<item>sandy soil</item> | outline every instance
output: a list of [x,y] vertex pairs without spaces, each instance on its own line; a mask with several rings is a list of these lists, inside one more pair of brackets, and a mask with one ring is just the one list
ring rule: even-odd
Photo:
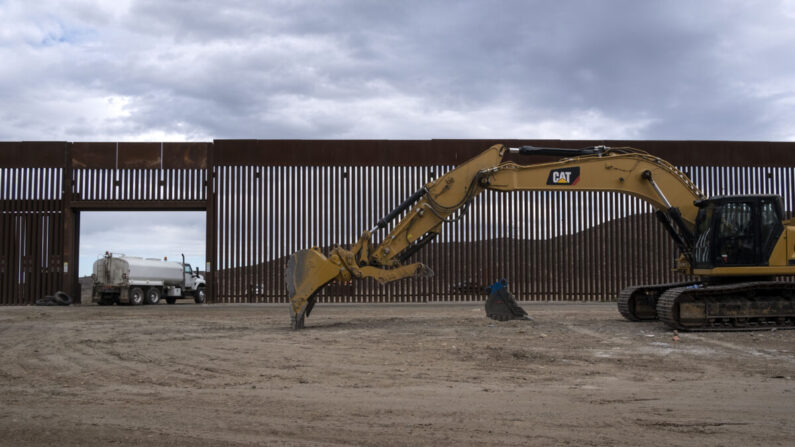
[[628,445],[702,446],[719,445],[791,445],[795,430],[795,331],[744,333],[680,334],[679,341],[660,323],[631,323],[621,320],[613,304],[529,304],[524,306],[537,321],[497,323],[485,318],[480,305],[317,305],[305,331],[289,331],[287,306],[255,305],[195,305],[187,303],[172,306],[114,307],[82,306],[66,308],[0,307],[0,445],[184,445],[207,446],[246,445]]

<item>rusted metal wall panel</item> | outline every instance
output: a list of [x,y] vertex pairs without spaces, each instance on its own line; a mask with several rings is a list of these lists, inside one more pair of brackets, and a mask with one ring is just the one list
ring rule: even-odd
[[71,162],[73,167],[78,169],[206,169],[208,156],[212,143],[136,143],[94,142],[77,142],[72,144],[72,151]]
[[159,169],[161,165],[162,143],[118,143],[117,148],[117,169],[140,169],[144,170],[151,169]]
[[[795,143],[780,142],[694,141],[606,140],[485,140],[215,140],[217,165],[329,166],[414,166],[457,165],[475,156],[493,144],[506,144],[510,146],[532,145],[537,146],[575,148],[602,145],[617,147],[628,146],[647,151],[677,165],[792,167]],[[554,160],[548,157],[511,155],[507,154],[505,160],[526,164]]]
[[208,161],[209,153],[212,143],[162,143],[162,167],[165,169],[206,169],[208,165]]
[[90,143],[80,142],[74,142],[71,148],[71,166],[76,169],[85,168],[92,169],[115,169],[117,166],[117,143],[109,142],[94,142]]
[[62,285],[62,257],[63,245],[62,230],[63,224],[61,194],[61,180],[62,170],[58,168],[8,168],[0,166],[0,304],[9,305],[31,304],[42,296],[54,294]]
[[0,142],[0,168],[54,168],[63,167],[64,163],[64,150],[67,142],[24,142]]

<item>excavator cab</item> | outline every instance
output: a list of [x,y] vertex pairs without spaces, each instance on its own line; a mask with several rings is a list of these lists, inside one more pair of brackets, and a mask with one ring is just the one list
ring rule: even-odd
[[694,267],[698,269],[710,269],[718,267],[757,266],[766,266],[776,243],[784,229],[782,222],[783,218],[783,205],[781,197],[769,195],[746,195],[742,196],[719,196],[695,202],[699,209],[696,221],[695,240],[693,251]]

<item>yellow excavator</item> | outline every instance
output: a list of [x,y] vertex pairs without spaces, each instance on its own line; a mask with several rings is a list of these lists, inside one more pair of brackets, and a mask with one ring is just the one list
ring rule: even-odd
[[[294,329],[302,328],[315,303],[318,291],[333,280],[340,283],[371,277],[382,284],[404,278],[433,275],[428,267],[420,263],[403,263],[442,232],[442,226],[461,217],[478,194],[484,190],[507,191],[539,190],[568,191],[608,191],[625,193],[647,201],[681,252],[674,264],[675,269],[692,277],[692,282],[627,287],[617,296],[619,312],[627,319],[633,321],[660,319],[670,327],[681,330],[715,331],[795,328],[795,283],[775,278],[795,275],[795,219],[784,220],[783,198],[773,195],[705,196],[687,175],[662,159],[633,148],[610,148],[602,146],[579,149],[543,148],[527,146],[515,148],[495,145],[422,187],[360,237],[350,250],[337,246],[326,255],[317,247],[299,251],[290,256],[285,274],[291,309],[291,322]],[[505,152],[562,157],[556,162],[526,165],[501,161]],[[373,244],[371,235],[408,210],[378,245]],[[501,320],[524,312],[509,296]]]

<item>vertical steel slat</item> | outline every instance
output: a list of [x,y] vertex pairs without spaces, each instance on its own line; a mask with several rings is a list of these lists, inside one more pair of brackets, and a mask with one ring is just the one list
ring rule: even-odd
[[264,256],[263,277],[265,298],[265,302],[272,303],[275,295],[274,284],[271,272],[276,270],[274,267],[278,261],[275,252],[275,245],[276,231],[273,225],[273,220],[276,215],[282,216],[281,211],[277,209],[274,203],[274,167],[269,165],[263,168],[263,198],[264,202],[263,213],[263,232],[262,239],[264,246]]
[[28,200],[29,206],[27,219],[28,221],[28,240],[27,244],[28,250],[29,285],[28,287],[30,295],[27,302],[31,304],[38,298],[39,289],[38,288],[39,275],[37,273],[37,258],[38,248],[40,244],[38,224],[38,207],[39,203],[37,199],[38,193],[38,168],[29,168],[29,188]]
[[254,194],[253,185],[256,180],[254,174],[255,170],[253,166],[246,166],[246,179],[245,183],[246,191],[245,199],[246,213],[245,228],[243,237],[244,239],[245,255],[244,257],[246,265],[243,270],[244,278],[243,284],[245,297],[248,303],[255,302],[254,296],[256,292],[255,273],[255,266],[253,260],[253,243],[255,240],[253,233],[255,218],[253,211],[253,198]]
[[547,195],[546,199],[547,201],[546,205],[550,213],[549,223],[547,228],[549,237],[549,248],[547,256],[547,261],[549,266],[548,277],[548,295],[547,300],[553,301],[557,301],[558,283],[559,275],[557,263],[559,250],[558,246],[559,242],[558,235],[558,230],[560,223],[560,216],[557,207],[559,200],[559,193],[555,191],[550,191]]
[[28,195],[28,204],[27,221],[28,231],[26,244],[28,257],[28,284],[29,296],[27,303],[32,304],[38,297],[38,282],[39,278],[37,272],[37,255],[39,243],[37,222],[38,218],[38,202],[37,198],[38,168],[29,168],[28,171],[29,178],[28,179],[29,188]]
[[547,267],[546,277],[545,300],[550,301],[554,301],[556,292],[555,283],[556,270],[555,265],[555,253],[556,249],[555,242],[555,231],[559,218],[554,207],[556,192],[548,191],[544,198],[548,217],[545,230],[549,239],[546,242],[547,250],[545,250],[545,259]]
[[584,193],[588,200],[589,205],[585,223],[588,232],[584,242],[587,250],[586,256],[585,271],[590,271],[587,277],[587,289],[593,301],[602,301],[598,280],[601,273],[599,258],[600,254],[598,250],[597,243],[599,225],[597,212],[598,210],[598,193],[592,192]]
[[22,264],[21,268],[23,272],[24,282],[24,291],[21,300],[17,303],[22,304],[27,304],[31,302],[32,294],[30,276],[30,272],[28,271],[29,261],[26,262],[26,258],[28,258],[30,253],[30,236],[31,230],[30,225],[31,221],[30,216],[31,207],[30,194],[31,176],[30,167],[23,169],[23,192],[22,196],[23,202],[23,212],[20,217],[22,230],[21,241],[22,248],[21,252],[22,258]]
[[532,219],[530,225],[530,230],[532,235],[530,248],[533,267],[533,275],[531,279],[531,286],[532,300],[537,301],[542,300],[542,291],[543,271],[544,265],[542,260],[540,247],[543,242],[542,235],[542,219],[539,217],[542,213],[542,192],[536,191],[530,192],[531,203],[529,204],[532,211]]
[[245,172],[245,185],[247,189],[245,199],[246,207],[245,231],[243,236],[244,240],[246,253],[245,254],[246,266],[243,270],[244,276],[244,280],[243,285],[245,290],[246,302],[254,302],[253,296],[255,284],[252,279],[254,266],[252,260],[252,243],[254,239],[252,235],[252,228],[254,217],[252,210],[252,184],[254,179],[252,166],[247,166]]
[[15,206],[15,200],[14,181],[16,177],[16,169],[12,168],[4,168],[5,176],[3,197],[5,204],[5,222],[4,231],[0,236],[5,257],[6,265],[6,270],[3,291],[3,304],[14,304],[13,300],[15,296],[14,287],[16,280],[14,273],[13,262],[15,255],[14,245],[13,241],[15,212],[17,208]]
[[33,266],[34,296],[34,300],[43,297],[42,283],[44,278],[41,266],[43,258],[42,254],[43,242],[43,222],[44,210],[42,206],[44,202],[43,190],[44,186],[43,179],[43,174],[44,168],[35,168],[36,186],[33,199],[35,204],[34,208],[34,212],[32,216],[34,229],[32,236],[34,243],[32,244],[35,249],[33,253]]
[[216,186],[215,201],[215,223],[217,242],[215,263],[214,267],[215,291],[217,302],[225,303],[225,282],[223,276],[225,273],[225,252],[227,245],[225,240],[227,232],[225,222],[225,197],[226,191],[224,183],[225,179],[225,166],[217,166],[215,169],[215,182]]
[[559,191],[556,198],[557,204],[556,208],[558,214],[557,219],[556,236],[557,249],[554,254],[555,258],[556,272],[556,300],[559,301],[563,300],[567,289],[566,278],[567,274],[566,269],[567,258],[566,251],[566,236],[567,226],[570,220],[570,216],[568,212],[568,193],[564,191]]
[[235,192],[234,210],[232,214],[234,221],[234,235],[233,266],[234,270],[233,289],[234,303],[242,303],[242,289],[241,285],[242,281],[242,238],[243,224],[245,217],[243,214],[243,183],[244,185],[243,170],[244,166],[235,166],[233,173]]
[[527,222],[528,240],[524,243],[527,248],[526,254],[530,263],[530,275],[528,278],[528,285],[527,292],[531,300],[538,301],[538,286],[539,284],[541,263],[538,256],[539,235],[537,221],[538,223],[538,191],[527,191],[525,193],[527,214],[526,215]]
[[512,236],[512,222],[509,218],[509,206],[508,199],[509,193],[498,193],[501,219],[500,225],[501,229],[500,247],[502,252],[498,256],[498,262],[500,262],[501,271],[499,277],[494,279],[506,278],[511,282],[513,279],[510,268],[513,261],[513,257],[509,246]]
[[151,170],[147,169],[141,169],[141,200],[150,200],[150,191],[151,181],[150,174]]
[[604,221],[611,224],[605,226],[605,230],[606,236],[604,240],[605,250],[605,267],[606,293],[612,298],[614,298],[615,281],[613,275],[613,264],[617,255],[614,242],[616,239],[614,234],[615,230],[614,216],[615,210],[615,203],[613,193],[605,192],[604,197],[605,212]]
[[577,193],[573,191],[565,191],[567,205],[566,210],[568,217],[565,221],[566,223],[566,235],[564,240],[566,245],[564,252],[565,254],[565,261],[564,268],[565,272],[564,285],[565,288],[564,299],[569,300],[575,299],[578,295],[579,277],[575,274],[578,270],[577,266],[578,256],[576,254],[576,235],[579,217],[579,212],[577,208]]
[[567,217],[564,222],[566,227],[565,244],[564,273],[565,271],[564,282],[564,299],[569,300],[576,296],[577,277],[573,274],[576,272],[574,235],[578,217],[578,213],[575,204],[575,193],[570,191],[564,192],[566,199],[566,209]]
[[50,168],[38,168],[39,174],[38,211],[37,223],[38,229],[36,237],[38,242],[37,253],[37,260],[35,266],[37,272],[38,278],[37,282],[39,291],[36,295],[39,297],[50,294],[49,289],[49,272],[48,255],[50,242],[49,223],[51,219],[49,211],[50,206],[49,199],[49,180]]
[[26,196],[26,169],[21,167],[18,171],[17,181],[18,185],[16,189],[18,203],[16,209],[19,212],[15,214],[15,226],[14,243],[17,248],[15,255],[16,275],[19,278],[17,282],[18,286],[15,295],[14,304],[22,304],[26,301],[25,290],[23,256],[25,255],[24,234],[25,229],[23,225],[26,213],[26,207],[27,203]]
[[223,288],[224,302],[231,302],[231,283],[230,285],[231,276],[230,248],[232,237],[230,212],[231,202],[231,196],[230,181],[232,166],[223,166],[223,180],[224,184],[223,193],[223,235],[224,244],[223,257],[223,274],[222,278]]
[[545,198],[546,192],[542,191],[534,191],[534,209],[535,221],[533,226],[536,236],[536,240],[533,246],[533,256],[536,267],[536,276],[534,280],[534,287],[537,301],[546,301],[545,282],[546,269],[549,267],[545,259],[545,253],[548,251],[544,249],[546,242],[545,238],[546,230],[546,224],[551,217],[547,214]]
[[517,284],[515,287],[516,298],[521,300],[526,293],[526,278],[528,266],[526,257],[524,255],[526,235],[525,234],[527,216],[524,207],[524,202],[523,198],[526,191],[520,191],[512,194],[514,235],[515,239],[513,243],[516,257],[515,280]]
[[260,280],[262,283],[262,297],[264,302],[270,302],[272,294],[272,286],[270,282],[269,273],[276,260],[271,252],[273,243],[272,238],[273,232],[271,224],[271,216],[276,215],[278,212],[274,206],[271,198],[272,184],[272,174],[270,166],[261,166],[260,189],[261,198],[260,205],[261,220],[259,240],[261,244],[261,253]]
[[274,209],[270,208],[266,202],[266,166],[258,166],[259,176],[257,186],[257,199],[256,203],[257,207],[258,222],[257,229],[257,250],[258,252],[257,281],[259,288],[259,298],[258,302],[265,302],[266,295],[265,270],[266,265],[270,265],[267,255],[267,246],[270,242],[266,240],[266,216],[275,213]]
[[598,204],[598,193],[589,192],[585,194],[588,199],[589,206],[586,216],[586,224],[589,234],[585,241],[585,245],[587,249],[585,257],[586,261],[586,266],[595,266],[592,270],[586,268],[582,271],[587,271],[587,289],[593,300],[598,301],[603,300],[599,291],[598,279],[601,274],[598,261],[600,256],[596,246],[596,241],[598,238],[597,216]]
[[549,198],[552,193],[548,191],[539,192],[540,207],[542,216],[540,230],[542,237],[542,243],[538,246],[540,262],[543,267],[541,271],[542,275],[540,279],[540,299],[544,301],[549,301],[552,299],[551,276],[552,266],[550,261],[552,249],[551,244],[552,239],[551,232],[551,226],[553,225],[554,217],[550,208],[550,202]]
[[226,262],[228,268],[226,280],[227,282],[227,298],[229,303],[234,303],[235,293],[235,257],[236,219],[236,198],[235,189],[237,180],[235,174],[237,166],[229,166],[227,169],[228,182],[229,182],[227,194],[228,194],[228,213],[226,217],[228,221],[228,225],[227,229],[229,240],[228,256]]
[[[279,184],[279,199],[280,209],[284,210],[287,215],[294,216],[291,202],[293,198],[290,186],[290,175],[291,171],[289,167],[279,167],[279,175],[280,179]],[[280,245],[281,248],[280,259],[284,259],[285,256],[289,256],[293,244],[291,240],[292,234],[288,225],[287,221],[283,220],[279,224],[282,237]],[[283,289],[282,284],[277,284],[279,288],[279,295],[283,295]],[[279,271],[283,271],[284,265],[283,261],[280,266]]]
[[583,221],[585,214],[585,206],[582,192],[571,192],[573,208],[576,218],[574,219],[573,230],[570,237],[572,247],[570,251],[572,255],[571,260],[573,267],[569,274],[572,277],[574,286],[574,295],[576,300],[585,301],[589,301],[588,297],[584,293],[582,272],[585,272],[584,263],[587,255],[587,251],[584,246],[584,241],[581,240],[583,228]]
[[[281,223],[284,219],[278,219],[273,215],[272,220],[273,235],[270,237],[273,245],[272,250],[275,268],[270,274],[270,278],[272,290],[272,302],[278,301],[281,291],[281,285],[279,284],[277,275],[282,265],[282,247],[284,243],[284,236],[281,227]],[[278,211],[280,217],[286,214],[281,202],[282,201],[280,183],[282,178],[281,173],[281,167],[277,166],[270,167],[272,173],[271,196],[274,209]]]
[[493,191],[489,191],[489,213],[488,250],[488,256],[487,254],[489,276],[487,281],[492,281],[495,277],[499,277],[500,271],[499,273],[500,265],[496,253],[498,249],[497,242],[498,234],[497,230],[498,214],[498,202],[497,193]]
[[[341,177],[341,171],[339,166],[332,166],[328,168],[328,187],[329,207],[325,219],[328,225],[326,230],[328,235],[323,246],[326,250],[330,250],[335,242],[339,240],[338,236],[339,218],[339,200]],[[334,287],[324,290],[324,294],[327,302],[336,302],[335,293],[338,288],[334,283]]]
[[[287,255],[286,246],[288,242],[285,230],[285,219],[279,219],[274,221],[278,237],[276,250],[278,262],[276,271],[274,273],[273,281],[276,291],[276,297],[280,297],[282,293],[282,285],[278,280],[278,272],[283,270],[283,257]],[[283,213],[289,215],[285,205],[286,183],[285,174],[287,168],[278,166],[273,169],[275,169],[276,182],[275,183],[275,198],[277,205],[277,209]]]
[[[386,216],[394,207],[394,201],[396,177],[395,173],[399,168],[392,166],[388,166],[385,168],[386,172],[385,188],[386,204],[385,209],[381,216]],[[399,291],[400,293],[399,285],[393,283],[389,286],[388,301],[398,301]],[[383,241],[386,235],[393,228],[393,224],[390,222],[381,232],[381,240]]]
[[9,220],[7,240],[7,244],[9,256],[7,260],[7,268],[9,280],[7,297],[8,299],[7,304],[17,304],[19,277],[17,260],[19,248],[17,241],[17,216],[20,210],[19,189],[21,170],[20,168],[9,169],[10,174],[9,183]]
[[45,171],[45,190],[43,200],[46,219],[43,221],[47,224],[42,226],[44,232],[43,239],[45,242],[42,252],[43,259],[42,264],[44,271],[44,282],[43,287],[46,294],[50,295],[54,293],[52,280],[53,280],[51,269],[52,262],[51,257],[51,253],[53,252],[52,225],[54,219],[52,185],[54,168],[47,168]]
[[608,262],[608,275],[609,285],[608,290],[611,298],[615,298],[616,285],[615,264],[620,254],[620,250],[616,243],[618,238],[617,237],[618,223],[614,221],[618,218],[616,194],[608,192],[607,197],[608,202],[607,209],[607,221],[611,224],[608,228],[609,235],[606,241],[609,247],[607,256]]
[[262,287],[259,276],[259,272],[261,264],[260,258],[261,244],[259,228],[261,217],[259,210],[260,197],[259,190],[261,183],[261,174],[259,166],[252,166],[251,171],[251,183],[250,187],[251,191],[250,200],[251,213],[249,246],[251,251],[250,257],[249,274],[249,282],[253,284],[252,289],[250,292],[253,302],[261,302],[260,298]]
[[[53,225],[53,236],[56,242],[53,254],[59,254],[63,253],[64,243],[60,229],[63,228],[63,214],[62,203],[64,199],[64,194],[68,194],[68,191],[62,191],[62,182],[65,175],[64,169],[59,169],[54,170],[56,180],[53,186],[56,202],[54,202],[54,207],[56,211],[56,219]],[[57,290],[62,287],[63,277],[60,273],[62,268],[62,260],[59,256],[54,263],[54,275],[55,279],[54,289]]]

